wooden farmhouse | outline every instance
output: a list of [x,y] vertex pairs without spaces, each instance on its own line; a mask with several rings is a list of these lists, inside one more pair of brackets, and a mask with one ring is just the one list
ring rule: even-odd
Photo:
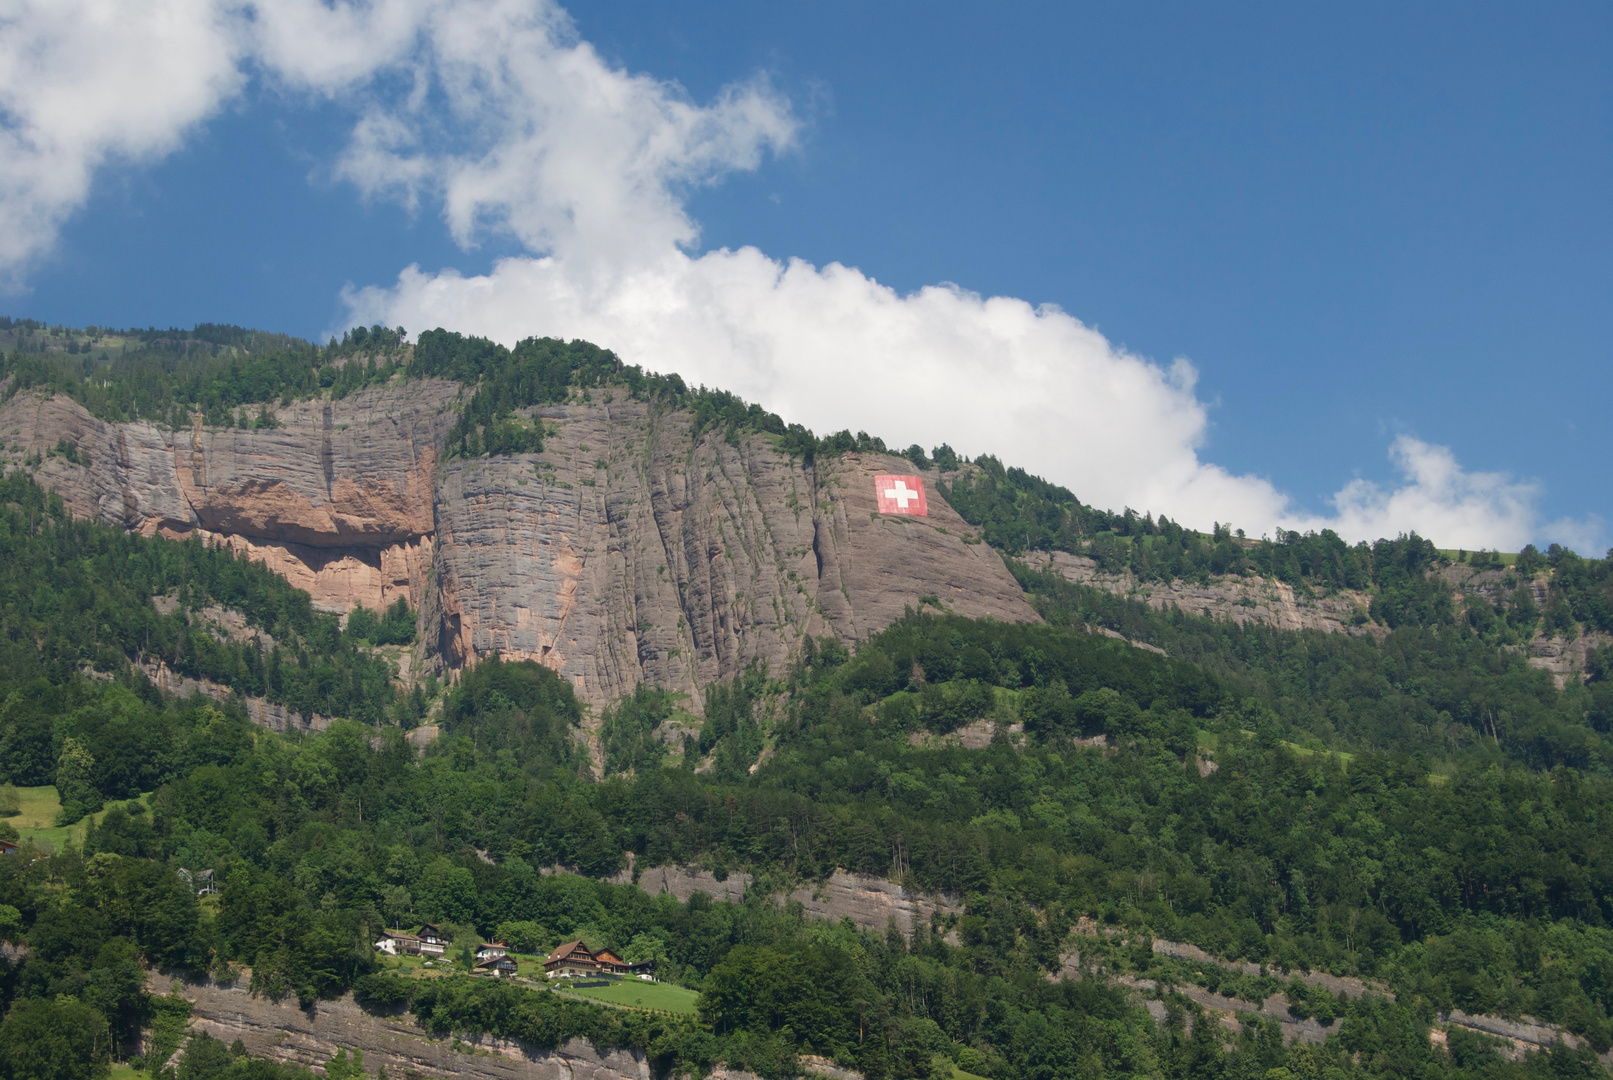
[[647,977],[653,970],[653,963],[629,964],[607,948],[593,952],[579,940],[562,944],[544,960],[545,976],[551,979],[561,978],[618,977],[631,974]]
[[512,978],[517,974],[518,966],[514,959],[505,954],[501,954],[481,961],[475,965],[475,971],[479,973],[487,973],[499,978]]

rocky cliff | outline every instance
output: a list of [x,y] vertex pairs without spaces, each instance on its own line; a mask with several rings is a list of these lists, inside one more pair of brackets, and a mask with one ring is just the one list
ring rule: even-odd
[[425,622],[439,634],[430,645],[450,668],[487,652],[538,660],[562,672],[589,701],[611,700],[643,680],[687,693],[697,706],[702,688],[759,660],[779,669],[804,635],[833,635],[846,644],[867,638],[928,596],[961,614],[1024,621],[1037,618],[995,550],[971,541],[973,530],[938,496],[930,500],[928,518],[880,515],[874,493],[874,474],[913,471],[909,462],[883,455],[850,455],[809,465],[780,454],[763,435],[693,437],[686,414],[654,414],[640,402],[553,407],[542,414],[551,433],[542,454],[448,462],[442,469],[437,492],[436,591]]
[[650,1071],[641,1051],[620,1049],[602,1051],[578,1039],[551,1050],[486,1035],[433,1040],[406,1014],[378,1015],[364,1011],[348,996],[303,1010],[291,999],[279,1003],[249,992],[242,983],[186,982],[155,973],[148,984],[153,992],[177,991],[193,1003],[190,1028],[229,1043],[239,1039],[251,1055],[307,1068],[323,1065],[341,1049],[362,1051],[366,1070],[384,1066],[389,1076],[481,1080],[650,1080]]
[[1385,635],[1387,629],[1365,620],[1371,597],[1364,593],[1343,590],[1322,596],[1304,597],[1282,581],[1258,577],[1222,576],[1203,583],[1184,580],[1141,583],[1131,572],[1108,573],[1100,570],[1093,559],[1061,552],[1029,552],[1025,561],[1035,569],[1053,569],[1067,580],[1140,601],[1159,611],[1175,606],[1185,613],[1229,620],[1239,624],[1260,623],[1286,630],[1319,630],[1332,633]]
[[[168,431],[146,422],[108,423],[96,419],[70,398],[23,393],[0,406],[0,439],[43,457],[35,475],[42,484],[60,494],[73,514],[141,532],[176,537],[195,535],[225,544],[279,572],[327,610],[346,611],[358,605],[379,609],[401,595],[420,605],[431,553],[436,467],[442,439],[455,417],[448,406],[460,388],[445,382],[421,381],[367,390],[340,401],[305,401],[275,411],[279,426],[271,429],[208,428]],[[64,440],[76,449],[77,462],[50,452]]]
[[[597,706],[629,692],[642,680],[684,693],[698,712],[703,688],[758,661],[780,668],[805,635],[831,635],[851,645],[927,601],[958,613],[1026,622],[1038,618],[1000,559],[931,487],[928,518],[879,514],[871,480],[876,473],[914,471],[903,458],[854,454],[807,464],[778,452],[766,435],[693,435],[691,417],[628,400],[565,404],[540,414],[549,433],[543,453],[487,459],[441,460],[460,387],[440,381],[394,381],[338,401],[306,401],[277,409],[275,428],[165,430],[149,423],[103,423],[68,398],[21,393],[0,408],[0,442],[43,457],[35,475],[77,514],[151,535],[201,536],[266,563],[331,611],[382,607],[405,595],[420,612],[424,663],[453,670],[493,653],[543,662],[567,678],[584,700]],[[76,462],[50,452],[64,440],[75,448]]]
[[[942,931],[953,945],[958,941],[950,925],[965,912],[958,897],[914,891],[887,879],[836,869],[828,879],[774,894],[770,899],[783,908],[798,905],[803,917],[837,922],[848,919],[860,929],[882,934],[893,924],[904,937],[911,937],[916,926],[933,926]],[[752,876],[742,871],[732,872],[719,881],[712,872],[696,867],[669,865],[650,868],[634,873],[632,853],[627,854],[628,868],[609,880],[616,884],[636,883],[640,889],[652,895],[669,895],[684,903],[698,891],[721,901],[741,902],[753,888]]]

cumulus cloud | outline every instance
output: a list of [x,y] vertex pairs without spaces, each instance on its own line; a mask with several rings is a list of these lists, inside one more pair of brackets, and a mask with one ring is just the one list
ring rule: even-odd
[[340,102],[355,120],[333,169],[368,197],[439,208],[454,239],[468,249],[492,233],[513,238],[528,251],[477,277],[409,267],[393,283],[347,291],[356,321],[454,328],[510,342],[535,334],[590,338],[647,367],[733,390],[817,429],[864,429],[898,445],[951,443],[965,454],[993,453],[1067,485],[1095,505],[1155,510],[1200,527],[1227,520],[1254,531],[1332,527],[1354,540],[1416,529],[1448,546],[1515,548],[1530,539],[1575,539],[1585,551],[1602,524],[1538,521],[1536,486],[1498,474],[1465,472],[1448,449],[1401,437],[1389,450],[1400,480],[1388,488],[1357,480],[1337,492],[1329,514],[1307,514],[1262,477],[1233,474],[1201,458],[1209,422],[1188,361],[1162,365],[1126,352],[1061,310],[940,285],[901,295],[853,267],[778,260],[753,248],[697,253],[698,225],[686,212],[688,192],[794,145],[798,126],[790,105],[760,76],[697,103],[674,84],[611,66],[579,36],[564,9],[542,0],[172,0],[131,6],[105,0],[0,0],[0,270],[15,273],[48,249],[63,219],[85,200],[92,174],[110,160],[149,160],[171,150],[221,105],[253,84],[294,109],[303,99]]
[[[899,446],[950,444],[967,454],[989,453],[1058,480],[1096,506],[1146,508],[1206,529],[1215,521],[1236,523],[1254,532],[1332,528],[1353,540],[1417,531],[1444,545],[1512,550],[1542,536],[1535,485],[1500,474],[1464,472],[1449,450],[1402,435],[1389,450],[1401,482],[1389,488],[1354,479],[1334,497],[1332,515],[1307,514],[1262,478],[1234,475],[1198,456],[1209,421],[1195,390],[1196,371],[1183,359],[1165,368],[1117,348],[1101,335],[1058,309],[941,285],[903,296],[852,268],[774,261],[753,248],[693,256],[672,250],[652,264],[605,278],[571,272],[565,254],[505,259],[484,277],[406,269],[392,286],[357,289],[346,297],[355,322],[470,328],[509,344],[535,332],[607,342],[627,360],[742,394],[818,430],[863,429]],[[1543,531],[1552,539],[1577,539],[1581,550],[1593,550],[1596,523],[1560,522]]]
[[0,273],[14,285],[23,269],[53,246],[62,223],[87,199],[95,170],[110,161],[148,162],[177,149],[185,135],[241,86],[240,45],[230,16],[209,0],[153,0],[136,4],[113,0],[8,0],[0,4]]
[[[1334,518],[1299,523],[1325,526],[1354,537],[1390,536],[1412,531],[1453,544],[1515,551],[1535,538],[1540,523],[1534,506],[1539,495],[1538,485],[1502,473],[1465,471],[1448,448],[1430,444],[1403,434],[1391,444],[1389,455],[1403,482],[1389,490],[1366,480],[1353,480],[1333,497]],[[1570,523],[1558,522],[1555,531],[1571,530]]]
[[544,0],[165,0],[134,4],[111,0],[0,0],[0,271],[15,279],[52,247],[63,221],[85,203],[95,171],[112,161],[145,162],[165,156],[258,76],[263,89],[295,106],[304,98],[341,102],[358,115],[348,142],[334,171],[370,196],[439,200],[456,241],[470,247],[487,228],[506,232],[534,251],[565,248],[578,266],[587,258],[609,267],[695,241],[699,230],[683,209],[685,193],[792,143],[796,126],[788,104],[762,78],[729,86],[711,103],[697,106],[677,86],[610,67],[576,32],[566,11]]

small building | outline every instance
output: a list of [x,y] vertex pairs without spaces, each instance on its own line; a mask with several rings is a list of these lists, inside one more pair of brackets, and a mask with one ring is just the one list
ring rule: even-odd
[[219,891],[216,886],[213,870],[192,871],[185,868],[179,868],[178,875],[194,889],[197,896],[202,896],[215,894]]
[[413,955],[420,955],[422,948],[421,939],[415,935],[389,932],[383,932],[381,939],[375,943],[375,948],[392,956]]
[[482,961],[507,955],[509,950],[506,943],[494,941],[485,943],[476,951],[476,960]]
[[512,978],[517,974],[518,968],[517,961],[505,954],[501,954],[481,961],[475,965],[475,971],[490,974],[497,978]]
[[544,959],[544,967],[547,979],[572,978],[596,976],[600,973],[600,968],[594,959],[594,955],[582,941],[576,940],[561,945]]
[[0,839],[0,855],[14,854],[17,849],[17,844],[9,840]]
[[562,944],[543,961],[547,978],[616,977],[633,974],[643,978],[653,971],[653,962],[629,964],[608,948],[593,952],[580,940]]
[[609,974],[622,974],[628,971],[629,965],[612,951],[607,948],[594,953],[594,960],[601,972]]
[[444,954],[450,942],[438,926],[431,924],[425,924],[419,929],[420,954],[425,955],[440,956]]

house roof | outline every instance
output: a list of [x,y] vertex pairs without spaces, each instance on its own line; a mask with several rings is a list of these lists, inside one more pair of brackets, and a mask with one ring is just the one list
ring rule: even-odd
[[594,954],[594,959],[601,961],[619,965],[626,963],[609,949],[603,949]]
[[515,966],[515,961],[507,956],[499,956],[489,958],[476,964],[475,968],[487,968],[505,965]]
[[573,958],[580,959],[593,959],[592,953],[580,939],[562,944],[558,947],[546,958],[547,962],[555,962]]
[[417,941],[420,939],[415,935],[387,931],[383,931],[383,937],[404,941]]

